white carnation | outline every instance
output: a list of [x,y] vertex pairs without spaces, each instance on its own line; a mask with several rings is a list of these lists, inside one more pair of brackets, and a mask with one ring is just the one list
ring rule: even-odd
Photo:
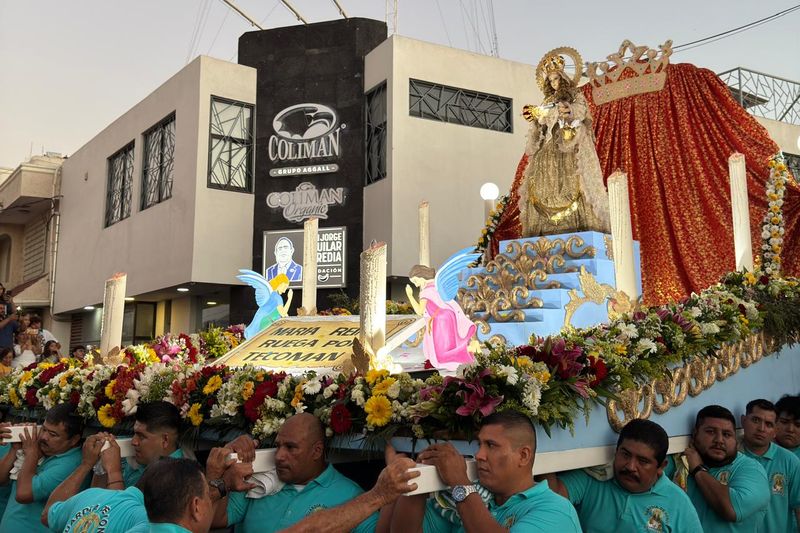
[[657,346],[655,342],[651,339],[647,338],[643,338],[638,341],[636,345],[638,351],[642,353],[646,352],[653,353],[657,351]]

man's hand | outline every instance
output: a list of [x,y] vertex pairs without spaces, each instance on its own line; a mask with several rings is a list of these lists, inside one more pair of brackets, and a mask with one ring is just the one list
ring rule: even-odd
[[391,445],[387,444],[385,451],[385,456],[387,465],[381,472],[372,490],[381,498],[381,507],[395,501],[399,496],[417,489],[417,484],[408,482],[420,475],[420,471],[411,471],[410,469],[416,466],[415,462],[401,454],[397,454]]
[[91,467],[95,465],[100,460],[101,450],[106,441],[106,438],[104,434],[98,433],[87,438],[82,448],[82,464]]
[[[116,479],[121,477],[122,470],[121,461],[121,451],[114,437],[109,434],[105,434],[105,440],[109,443],[109,447],[104,451],[100,455],[101,464],[108,474],[109,479],[113,478]],[[117,476],[111,475],[113,474],[120,474]]]
[[8,423],[0,423],[0,445],[4,445],[12,436],[10,428],[12,424]]
[[21,436],[21,447],[25,455],[26,460],[32,460],[36,463],[41,458],[42,454],[39,444],[39,437],[41,430],[34,425],[30,425],[25,427]]
[[449,486],[464,485],[472,484],[467,475],[466,462],[464,458],[455,448],[452,444],[448,443],[431,445],[420,454],[418,458],[422,463],[436,466],[439,475],[443,482]]
[[229,454],[233,453],[233,449],[226,447],[216,447],[211,449],[206,464],[206,477],[210,480],[214,480],[222,478],[225,471],[231,464],[235,463],[235,459],[228,459]]
[[688,447],[684,451],[684,455],[686,456],[688,464],[688,468],[690,472],[695,468],[703,463],[703,461],[696,449],[694,448],[693,443],[690,443]]
[[234,440],[226,444],[226,448],[228,448],[237,454],[240,461],[247,463],[252,463],[255,459],[255,452],[258,442],[248,435],[241,435]]
[[247,482],[245,478],[250,477],[253,473],[252,463],[240,463],[234,462],[227,467],[222,476],[226,488],[230,491],[245,492],[257,487],[256,484]]

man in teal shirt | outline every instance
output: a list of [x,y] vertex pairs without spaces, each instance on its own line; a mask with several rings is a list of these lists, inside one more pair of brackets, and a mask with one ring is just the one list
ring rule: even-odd
[[689,497],[662,472],[667,464],[666,456],[669,444],[668,435],[661,426],[649,420],[633,419],[623,428],[619,436],[613,464],[613,479],[601,481],[580,470],[546,477],[552,488],[558,493],[568,498],[578,509],[578,513],[584,533],[636,533],[644,531],[656,531],[666,533],[703,533],[697,513]]
[[90,475],[93,467],[99,459],[103,445],[107,442],[108,434],[100,433],[88,437],[83,445],[81,463],[50,495],[42,515],[42,523],[53,531],[91,533],[101,531],[108,533],[147,533],[149,524],[142,494],[135,486],[122,491],[97,488],[89,489],[81,492],[81,486]]
[[457,516],[452,519],[446,518],[441,508],[424,494],[398,498],[392,513],[392,529],[400,531],[451,532],[476,532],[509,531],[513,533],[573,533],[582,531],[575,510],[567,500],[551,491],[546,483],[535,483],[532,474],[536,445],[535,430],[529,418],[520,412],[510,410],[490,415],[483,420],[478,436],[479,450],[475,456],[480,484],[492,493],[487,507],[477,489],[468,478],[465,460],[451,444],[433,444],[417,457],[420,462],[436,466],[439,476],[444,483],[452,487],[452,499],[455,503]]
[[[705,533],[727,532],[754,533],[768,532],[764,527],[765,514],[770,497],[766,474],[763,468],[754,460],[737,451],[734,416],[727,408],[712,404],[700,410],[697,415],[691,443],[684,452],[687,464],[686,490],[695,507]],[[680,471],[673,460],[664,472],[670,477],[677,473],[676,482],[681,483]]]
[[746,414],[741,417],[743,432],[741,451],[747,456],[757,461],[766,471],[771,496],[765,520],[765,531],[780,533],[785,532],[791,533],[797,531],[798,522],[796,515],[800,502],[800,459],[791,452],[772,442],[776,432],[776,415],[775,406],[767,400],[759,399],[747,403]]
[[[11,482],[11,494],[0,525],[0,532],[28,532],[48,531],[40,522],[42,511],[50,493],[77,468],[81,461],[81,451],[78,445],[80,441],[83,428],[82,420],[74,411],[72,404],[61,404],[54,407],[47,412],[42,428],[38,430],[33,426],[23,434],[22,442],[12,444],[10,451],[0,461],[0,484]],[[15,480],[10,481],[10,474],[14,465],[16,453],[21,448],[25,456]]]
[[141,477],[148,465],[162,457],[182,458],[183,454],[178,445],[182,420],[178,408],[167,401],[156,401],[138,405],[133,428],[134,433],[131,443],[136,455],[123,461],[120,455],[120,449],[112,435],[108,437],[110,446],[101,456],[102,464],[107,474],[95,475],[91,486],[119,490],[133,486]]
[[800,396],[790,396],[788,395],[781,398],[775,405],[777,416],[776,433],[775,440],[779,445],[800,457]]
[[207,533],[211,526],[214,511],[209,486],[200,466],[193,460],[181,458],[163,458],[150,465],[137,484],[143,495],[144,503],[150,523],[150,532],[161,533]]
[[[1,444],[5,441],[8,440],[11,436],[10,430],[6,429],[12,425],[9,423],[2,423],[0,426],[0,457],[4,457],[12,447],[8,444]],[[9,499],[11,488],[11,483],[4,485],[0,485],[0,519],[1,519]]]
[[[338,506],[363,493],[357,484],[341,474],[324,461],[324,430],[320,420],[307,412],[291,416],[281,427],[275,441],[276,452],[275,457],[277,477],[284,485],[277,493],[255,499],[246,497],[243,492],[233,492],[216,505],[214,527],[223,527],[236,524],[238,532],[258,532],[269,533],[282,530],[300,521],[308,515],[320,510]],[[377,514],[373,514],[353,531],[373,532],[377,523]]]

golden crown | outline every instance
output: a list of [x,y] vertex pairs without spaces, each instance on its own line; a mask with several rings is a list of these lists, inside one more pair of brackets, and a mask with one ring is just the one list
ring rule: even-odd
[[570,67],[574,67],[575,71],[571,77],[573,83],[576,87],[580,80],[582,72],[582,59],[579,53],[574,48],[568,47],[560,47],[549,51],[542,58],[536,68],[536,82],[543,91],[547,75],[553,72],[564,72],[566,69],[565,55],[572,61]]
[[607,61],[590,63],[587,70],[592,88],[593,101],[598,105],[637,94],[660,91],[664,86],[666,80],[669,57],[672,53],[672,41],[670,40],[659,46],[659,50],[650,49],[646,46],[635,46],[630,40],[624,40],[617,53],[607,56]]
[[559,55],[553,55],[545,58],[544,65],[544,69],[547,74],[558,71],[564,71],[565,61],[563,57]]

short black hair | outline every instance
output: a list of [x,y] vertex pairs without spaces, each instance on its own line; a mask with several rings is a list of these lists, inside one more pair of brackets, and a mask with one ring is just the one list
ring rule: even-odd
[[8,347],[0,347],[0,360],[1,360],[9,353],[11,353],[13,357],[13,351],[12,348]]
[[71,354],[78,350],[82,350],[86,351],[86,347],[83,345],[78,345],[71,348],[70,354]]
[[535,453],[537,443],[535,427],[532,421],[528,416],[521,412],[513,409],[509,409],[493,413],[483,419],[480,425],[482,427],[490,425],[499,425],[508,430],[520,430],[530,435],[530,442]]
[[165,430],[172,430],[177,433],[180,432],[182,421],[178,408],[174,405],[165,401],[155,401],[142,404],[138,406],[135,416],[135,421],[139,422],[146,425],[148,431],[153,432]]
[[63,403],[55,406],[48,410],[45,416],[45,421],[56,425],[63,424],[66,428],[68,439],[76,435],[82,435],[84,428],[84,422],[77,412],[74,405],[70,403]]
[[776,402],[775,409],[778,417],[785,414],[797,420],[800,420],[800,396],[789,395],[785,395]]
[[187,509],[193,498],[198,497],[202,498],[207,490],[206,483],[201,466],[193,459],[164,457],[149,465],[142,476],[136,484],[137,488],[143,493],[144,503],[150,522],[159,523],[169,522],[176,523],[185,515]]
[[746,405],[746,409],[745,414],[748,415],[752,413],[753,409],[758,408],[762,410],[775,412],[777,417],[776,406],[771,402],[765,399],[756,399],[751,401]]
[[695,430],[698,429],[706,418],[713,418],[722,419],[730,421],[735,430],[736,427],[736,421],[734,416],[731,411],[724,407],[719,405],[710,405],[701,409],[696,415]]
[[30,324],[32,325],[36,323],[41,324],[42,324],[42,320],[40,316],[36,315],[31,315],[30,318]]
[[633,419],[626,424],[620,432],[617,444],[617,449],[622,445],[623,441],[628,440],[639,442],[648,446],[653,450],[655,458],[659,465],[663,463],[668,452],[669,444],[669,438],[665,430],[658,424],[649,420],[643,419]]

